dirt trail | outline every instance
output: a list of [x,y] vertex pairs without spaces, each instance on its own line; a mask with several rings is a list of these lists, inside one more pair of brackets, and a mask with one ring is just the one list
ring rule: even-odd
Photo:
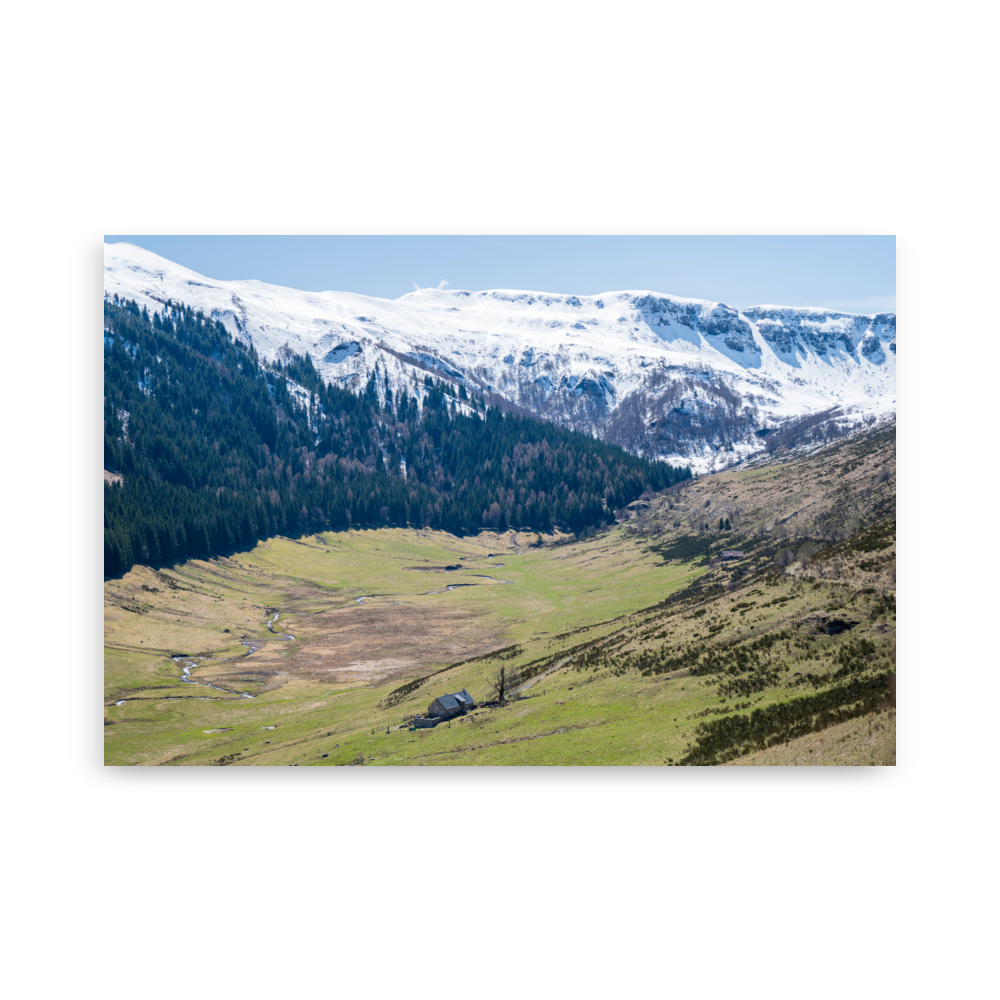
[[541,680],[559,669],[572,659],[571,655],[559,660],[559,661],[543,673],[529,680],[516,689],[516,693],[521,693],[527,690]]

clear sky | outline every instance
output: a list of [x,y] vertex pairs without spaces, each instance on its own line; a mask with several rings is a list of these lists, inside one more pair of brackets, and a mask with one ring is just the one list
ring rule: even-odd
[[339,290],[394,299],[418,286],[476,290],[503,288],[587,295],[620,290],[649,290],[681,296],[717,300],[741,308],[756,304],[820,306],[854,312],[896,311],[895,236],[158,236],[110,235],[105,242],[128,241],[215,279],[251,279],[312,291]]

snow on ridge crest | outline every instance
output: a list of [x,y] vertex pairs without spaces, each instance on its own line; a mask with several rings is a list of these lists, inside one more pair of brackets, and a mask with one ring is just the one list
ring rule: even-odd
[[518,290],[418,289],[393,300],[337,291],[306,292],[253,280],[215,281],[131,244],[105,244],[105,290],[159,311],[169,298],[222,321],[232,334],[252,343],[262,356],[273,359],[285,344],[298,353],[309,351],[322,375],[335,384],[360,392],[376,364],[396,397],[405,385],[412,395],[428,370],[466,385],[469,391],[494,393],[543,417],[603,436],[632,450],[654,455],[684,455],[701,471],[724,464],[764,446],[754,429],[837,405],[858,417],[895,411],[896,314],[855,315],[827,309],[756,305],[741,311],[724,303],[642,290],[613,291],[589,296]]

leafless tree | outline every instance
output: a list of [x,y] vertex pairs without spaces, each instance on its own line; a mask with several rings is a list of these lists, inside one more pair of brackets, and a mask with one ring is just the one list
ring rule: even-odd
[[807,542],[798,549],[796,557],[804,566],[808,565],[814,555],[820,551],[820,546],[811,542]]
[[516,696],[516,689],[521,685],[521,676],[516,667],[502,665],[489,679],[490,692],[493,699],[501,705],[505,705]]

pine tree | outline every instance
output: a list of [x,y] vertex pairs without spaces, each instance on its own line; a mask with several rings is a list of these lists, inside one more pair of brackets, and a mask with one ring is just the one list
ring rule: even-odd
[[[253,349],[233,340],[222,325],[185,308],[170,306],[150,317],[131,302],[105,302],[105,465],[124,476],[124,483],[105,487],[105,572],[124,573],[136,560],[173,561],[225,552],[274,534],[389,524],[442,527],[457,533],[488,528],[548,531],[556,524],[579,532],[608,518],[607,510],[636,500],[645,490],[666,488],[691,473],[633,456],[593,438],[532,418],[503,413],[495,407],[467,417],[443,403],[456,389],[424,375],[424,408],[403,388],[396,407],[378,404],[378,371],[371,372],[360,397],[323,381],[309,355],[298,356],[286,347],[273,362],[259,363]],[[381,387],[391,405],[385,372]]]

